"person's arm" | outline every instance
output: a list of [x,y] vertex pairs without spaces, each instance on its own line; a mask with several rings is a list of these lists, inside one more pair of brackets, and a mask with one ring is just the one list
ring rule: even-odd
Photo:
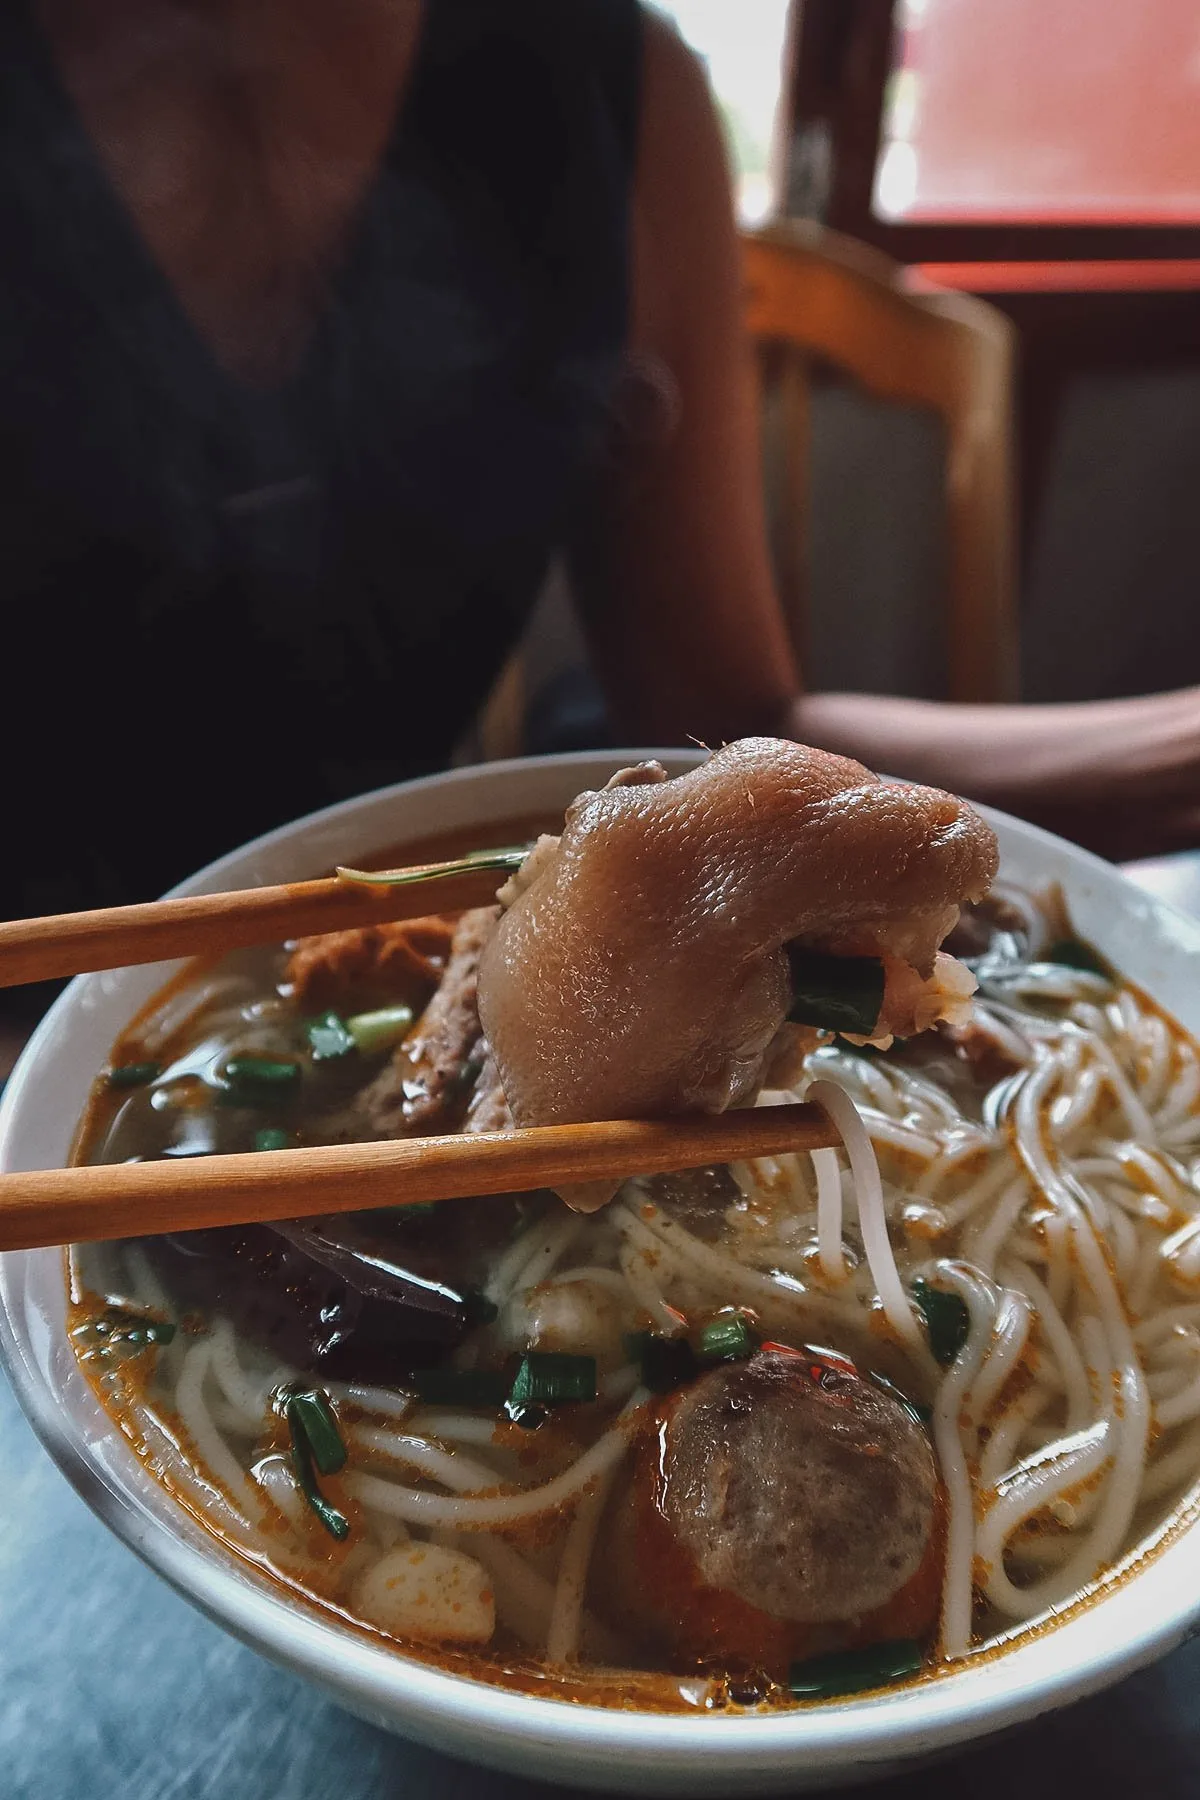
[[[804,694],[774,589],[766,547],[758,427],[742,311],[741,264],[724,149],[705,77],[697,61],[668,24],[647,16],[640,152],[634,203],[632,350],[658,359],[671,371],[679,394],[674,434],[633,454],[603,497],[579,565],[577,585],[595,659],[620,731],[631,743],[720,742],[748,732],[781,733],[857,758],[874,768],[943,786],[1075,830],[1090,841],[1130,851],[1195,835],[1200,811],[1200,688],[1136,699],[1044,706],[967,706],[846,693]],[[1137,832],[1127,836],[1122,811],[1137,813]]]
[[[778,731],[799,682],[767,555],[754,398],[742,321],[742,274],[723,145],[703,70],[670,25],[647,12],[638,168],[633,203],[630,350],[664,369],[677,399],[677,417],[665,441],[618,441],[620,463],[599,499],[589,534],[572,565],[573,584],[618,731],[631,743],[682,743],[690,737],[713,743],[750,732]],[[649,418],[650,440],[663,421]]]

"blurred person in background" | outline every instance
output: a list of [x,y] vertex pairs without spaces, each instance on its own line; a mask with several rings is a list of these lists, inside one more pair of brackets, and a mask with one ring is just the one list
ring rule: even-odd
[[702,69],[667,23],[628,0],[57,0],[12,0],[0,10],[0,340],[6,827],[0,910],[4,916],[145,898],[246,837],[348,794],[444,765],[519,636],[554,556],[566,558],[617,743],[661,744],[780,732],[1004,806],[1130,853],[1192,838],[1200,770],[1200,691],[1064,707],[965,707],[803,690],[772,586],[742,327],[738,248],[720,132]]

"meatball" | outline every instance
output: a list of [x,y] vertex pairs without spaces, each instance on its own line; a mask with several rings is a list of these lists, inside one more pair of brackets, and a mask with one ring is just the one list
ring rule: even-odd
[[941,1502],[937,1470],[927,1434],[908,1406],[831,1353],[770,1349],[744,1363],[719,1367],[668,1401],[639,1451],[634,1478],[614,1521],[614,1553],[622,1618],[691,1660],[761,1668],[782,1677],[790,1659],[836,1647],[928,1632],[936,1617],[942,1560]]

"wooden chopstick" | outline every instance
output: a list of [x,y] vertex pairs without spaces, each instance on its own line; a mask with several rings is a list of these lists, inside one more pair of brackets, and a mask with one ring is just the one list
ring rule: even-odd
[[335,1146],[0,1174],[0,1251],[425,1203],[465,1195],[513,1192],[559,1184],[664,1172],[743,1158],[835,1146],[841,1141],[825,1113],[814,1104],[795,1103],[708,1115],[689,1115],[658,1121],[616,1121]]
[[215,954],[289,938],[423,916],[431,911],[454,912],[490,903],[517,858],[514,852],[481,853],[475,868],[469,858],[393,872],[386,883],[372,884],[337,877],[0,923],[0,988],[180,957]]

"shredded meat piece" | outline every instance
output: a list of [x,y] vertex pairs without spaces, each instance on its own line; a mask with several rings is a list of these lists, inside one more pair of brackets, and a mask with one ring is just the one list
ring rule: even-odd
[[1028,935],[1028,918],[1001,896],[989,892],[978,901],[962,907],[958,922],[945,941],[944,948],[948,953],[961,959],[976,959],[986,955],[998,935],[1007,933],[1023,941]]
[[513,1119],[501,1083],[495,1060],[488,1049],[474,1088],[463,1125],[465,1132],[493,1132],[513,1129]]
[[[461,1123],[488,1061],[477,1009],[477,977],[481,954],[499,916],[499,907],[472,909],[461,916],[455,929],[444,974],[424,1012],[387,1067],[359,1096],[355,1106],[367,1128],[376,1135],[393,1136],[406,1131],[436,1132],[456,1129]],[[475,1123],[474,1130],[494,1128]]]
[[971,1067],[982,1085],[989,1088],[1024,1066],[986,1026],[973,1019],[962,1023],[940,1023],[937,1035],[953,1046],[955,1053]]
[[299,939],[283,972],[301,1006],[331,1007],[373,999],[380,1005],[385,999],[422,1007],[438,983],[450,952],[454,927],[451,919],[436,915],[414,920],[392,922]]

